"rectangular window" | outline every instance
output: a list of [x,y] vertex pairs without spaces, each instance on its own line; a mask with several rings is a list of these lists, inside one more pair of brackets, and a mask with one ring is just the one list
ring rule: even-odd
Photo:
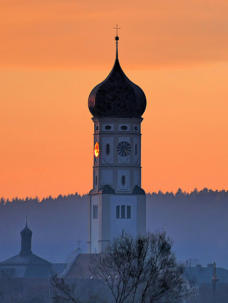
[[106,144],[106,154],[109,155],[110,153],[110,144]]
[[119,219],[120,217],[120,206],[118,206],[120,205],[116,206],[116,218]]
[[121,217],[122,219],[125,218],[125,205],[121,205]]
[[126,177],[123,175],[121,178],[121,182],[124,187],[126,183]]
[[98,219],[98,205],[93,205],[93,219]]
[[138,151],[138,147],[136,143],[135,145],[135,155],[137,155]]
[[130,219],[131,217],[131,206],[127,206],[127,219]]

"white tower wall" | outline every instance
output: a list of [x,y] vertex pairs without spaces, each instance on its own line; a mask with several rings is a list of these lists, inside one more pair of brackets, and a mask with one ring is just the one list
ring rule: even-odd
[[141,187],[141,118],[93,118],[94,124],[94,144],[99,143],[99,157],[94,157],[93,178],[93,189],[90,193],[90,237],[89,241],[91,253],[99,253],[104,251],[106,246],[115,238],[121,235],[123,231],[128,233],[135,237],[146,232],[146,207],[145,194]]

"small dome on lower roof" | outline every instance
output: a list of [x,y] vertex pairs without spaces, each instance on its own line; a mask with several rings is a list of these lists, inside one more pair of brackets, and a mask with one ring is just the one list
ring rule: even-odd
[[20,253],[15,256],[8,259],[0,263],[0,277],[7,275],[8,277],[17,278],[40,278],[49,277],[53,274],[52,269],[52,264],[44,259],[32,253],[31,245],[32,235],[32,231],[28,228],[27,223],[27,218],[26,220],[26,224],[24,228],[21,232],[21,248]]
[[[144,112],[146,107],[146,98],[144,93],[142,89],[127,78],[120,65],[118,58],[118,44],[117,45],[117,49],[116,58],[114,66],[112,70],[106,79],[95,87],[91,92],[89,96],[88,102],[88,106],[90,111],[94,117],[120,117],[129,118],[133,117],[140,118]],[[117,36],[116,41],[118,42]]]

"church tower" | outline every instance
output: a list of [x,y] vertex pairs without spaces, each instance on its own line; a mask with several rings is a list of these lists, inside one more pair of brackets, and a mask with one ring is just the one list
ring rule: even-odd
[[116,44],[116,56],[114,65],[112,70],[106,79],[95,87],[89,95],[88,104],[89,109],[93,116],[94,128],[94,155],[93,178],[93,188],[90,192],[90,208],[89,247],[90,253],[101,253],[112,240],[117,237],[123,232],[130,234],[135,237],[146,233],[146,202],[145,193],[141,186],[141,128],[142,116],[146,107],[146,98],[142,89],[129,80],[121,68],[118,57],[118,46],[119,38],[117,34],[115,38]]

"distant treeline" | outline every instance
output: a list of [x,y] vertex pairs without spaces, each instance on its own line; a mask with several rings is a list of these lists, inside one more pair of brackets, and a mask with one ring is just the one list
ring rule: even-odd
[[188,193],[179,189],[176,193],[168,192],[162,193],[164,192],[160,191],[157,193],[148,193],[147,195],[153,198],[160,199],[168,199],[166,198],[173,199],[177,199],[196,200],[201,200],[199,201],[208,200],[219,200],[228,199],[228,190],[213,190],[205,188],[199,191],[196,189],[193,191]]
[[65,195],[59,195],[56,197],[49,196],[42,199],[40,199],[37,197],[33,198],[33,197],[20,198],[16,197],[11,199],[1,197],[0,200],[0,204],[15,203],[29,202],[32,203],[43,203],[52,201],[63,201],[63,200],[67,201],[71,200],[84,198],[84,197],[88,195],[80,195],[77,193],[73,194]]
[[[169,199],[171,200],[175,199],[188,200],[201,200],[199,201],[208,200],[213,200],[217,201],[219,200],[228,199],[228,190],[213,190],[205,188],[199,191],[196,188],[194,191],[188,192],[182,191],[182,189],[178,189],[177,193],[169,192],[165,192],[159,191],[157,192],[147,193],[147,197],[150,198],[165,200]],[[60,195],[56,197],[51,196],[40,199],[38,197],[32,198],[33,197],[20,198],[16,197],[11,199],[0,198],[0,206],[5,205],[9,203],[21,203],[25,202],[36,203],[43,203],[63,201],[69,201],[83,199],[88,195],[81,195],[76,192],[75,194],[64,195]]]
[[[228,249],[228,238],[227,234],[228,226],[228,191],[224,190],[211,190],[206,188],[202,190],[195,190],[189,193],[185,192],[180,189],[175,193],[167,192],[147,193],[147,231],[151,232],[165,230],[174,243],[174,249],[179,260],[184,261],[190,259],[198,259],[197,263],[206,264],[216,261],[218,266],[224,267],[228,267],[227,253]],[[0,261],[5,259],[10,256],[15,255],[20,249],[20,231],[24,228],[26,216],[28,219],[28,224],[33,232],[33,252],[53,262],[65,262],[74,252],[79,247],[83,252],[88,252],[89,226],[89,195],[73,194],[64,196],[60,195],[57,198],[49,197],[43,199],[33,198],[29,198],[0,199]]]

